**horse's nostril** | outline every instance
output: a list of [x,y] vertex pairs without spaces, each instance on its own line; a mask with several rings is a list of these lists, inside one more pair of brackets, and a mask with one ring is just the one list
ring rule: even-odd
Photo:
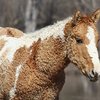
[[94,82],[98,80],[98,76],[97,72],[95,72],[92,70],[90,74],[88,76],[91,82],[92,81]]
[[93,71],[92,69],[92,75],[95,77],[99,76],[98,75],[98,73]]
[[94,76],[95,73],[92,69],[92,73]]

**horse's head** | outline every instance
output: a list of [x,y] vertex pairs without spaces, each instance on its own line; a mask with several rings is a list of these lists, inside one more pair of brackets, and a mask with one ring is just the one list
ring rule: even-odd
[[99,75],[100,75],[100,64],[99,57],[98,53],[97,46],[99,39],[99,35],[97,30],[96,25],[97,22],[100,17],[100,9],[96,11],[93,14],[89,15],[81,15],[79,11],[75,13],[74,17],[72,19],[69,23],[67,23],[64,30],[65,34],[66,45],[67,53],[69,60],[78,66],[78,67],[85,76],[90,77],[88,78],[92,81],[96,81],[97,80]]

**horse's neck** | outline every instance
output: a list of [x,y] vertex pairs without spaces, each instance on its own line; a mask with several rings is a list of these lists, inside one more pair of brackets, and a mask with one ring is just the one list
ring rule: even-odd
[[60,73],[59,72],[63,71],[65,67],[65,63],[67,62],[66,66],[69,62],[67,58],[66,59],[66,54],[65,49],[64,42],[62,42],[61,38],[56,38],[56,39],[52,37],[48,39],[41,42],[41,40],[37,42],[35,46],[35,43],[34,46],[32,50],[34,51],[32,53],[34,54],[31,55],[32,57],[30,62],[34,62],[29,64],[34,64],[30,66],[34,66],[35,65],[34,69],[38,71],[40,73],[44,73],[41,75],[47,75],[45,76],[51,77],[56,75]]
[[[62,21],[59,21],[59,22],[55,24],[44,28],[33,33],[29,35],[33,40],[33,41],[37,41],[36,42],[40,39],[40,42],[36,43],[36,47],[35,48],[36,50],[34,51],[33,54],[34,56],[34,53],[35,52],[36,55],[33,57],[38,57],[34,59],[36,59],[36,62],[39,69],[40,70],[46,73],[55,74],[60,70],[64,69],[64,63],[66,54],[64,46],[64,28],[66,23],[72,19],[70,18],[66,19]],[[39,48],[37,45],[37,44],[39,44]],[[34,43],[33,46],[34,47]]]

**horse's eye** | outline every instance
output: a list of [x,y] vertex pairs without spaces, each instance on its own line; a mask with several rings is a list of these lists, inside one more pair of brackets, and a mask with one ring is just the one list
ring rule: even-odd
[[76,42],[79,44],[82,44],[83,42],[83,40],[79,38],[76,38]]

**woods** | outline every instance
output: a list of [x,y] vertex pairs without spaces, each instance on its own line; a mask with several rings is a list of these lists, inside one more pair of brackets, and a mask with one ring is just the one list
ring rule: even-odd
[[0,26],[10,26],[15,27],[27,32],[32,31],[36,29],[39,29],[50,24],[52,24],[57,21],[65,18],[72,15],[77,10],[79,10],[86,13],[90,13],[96,9],[100,7],[100,0],[54,0],[21,0],[0,0]]

